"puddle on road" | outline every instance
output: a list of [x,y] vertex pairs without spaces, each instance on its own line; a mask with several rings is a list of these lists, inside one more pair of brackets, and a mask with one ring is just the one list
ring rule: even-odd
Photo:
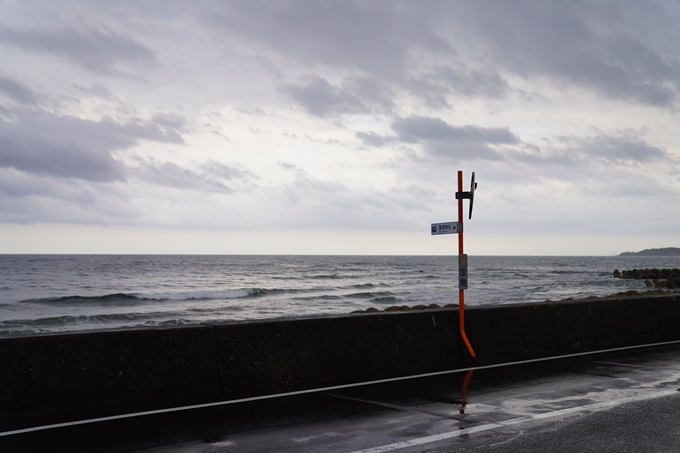
[[536,384],[527,383],[524,388],[530,388],[530,393],[510,389],[493,394],[469,397],[469,379],[465,379],[461,392],[463,403],[459,412],[466,415],[468,420],[474,419],[478,421],[497,421],[501,417],[534,416],[549,412],[564,410],[577,407],[590,406],[603,410],[607,408],[598,404],[653,395],[659,391],[675,388],[680,384],[680,372],[674,369],[644,368],[631,368],[614,364],[606,364],[607,372],[597,373],[598,367],[590,368],[590,372],[578,374],[586,378]]

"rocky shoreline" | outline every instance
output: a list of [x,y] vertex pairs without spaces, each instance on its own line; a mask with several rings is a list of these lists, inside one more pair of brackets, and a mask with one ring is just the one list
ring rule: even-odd
[[[562,302],[580,300],[587,300],[608,299],[626,297],[636,297],[657,296],[670,294],[674,295],[680,293],[680,284],[677,288],[667,289],[658,288],[643,291],[631,290],[616,293],[604,296],[591,296],[579,299],[569,298],[557,300],[545,299],[546,303]],[[441,306],[435,304],[431,304],[427,306],[423,305],[417,305],[410,307],[405,305],[401,306],[391,306],[381,310],[374,307],[370,307],[365,310],[355,310],[350,313],[373,313],[382,312],[403,311],[422,310],[442,308],[457,308],[458,304],[452,303]]]
[[613,273],[614,278],[645,280],[644,281],[647,287],[663,288],[667,288],[671,289],[680,288],[680,269],[676,268],[670,269],[661,269],[654,268],[650,269],[637,269],[620,271],[616,268]]
[[[582,300],[603,299],[620,297],[647,296],[651,296],[662,295],[671,293],[676,294],[675,290],[680,289],[680,269],[676,268],[661,269],[653,268],[652,269],[614,270],[612,275],[616,278],[644,280],[645,286],[656,288],[644,291],[629,290],[605,296],[591,296]],[[406,305],[398,306],[391,306],[381,310],[374,307],[370,307],[365,310],[355,310],[350,313],[367,313],[433,309],[442,308],[451,308],[458,307],[458,304],[453,303],[442,306],[437,304],[423,305],[417,305],[410,307]],[[569,301],[574,300],[573,298],[567,298],[559,301]],[[545,302],[559,302],[547,299]]]
[[446,308],[451,308],[458,307],[458,304],[453,303],[442,306],[434,303],[426,306],[424,305],[417,305],[410,307],[406,305],[398,306],[391,306],[386,308],[382,310],[372,307],[365,310],[355,310],[350,313],[371,313],[383,311],[384,312],[398,311],[417,310],[433,309]]

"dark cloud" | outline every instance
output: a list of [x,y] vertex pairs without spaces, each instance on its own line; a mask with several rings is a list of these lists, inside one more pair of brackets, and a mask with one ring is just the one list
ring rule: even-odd
[[0,94],[3,94],[13,101],[24,104],[35,104],[37,100],[36,94],[29,88],[20,83],[14,79],[0,74]]
[[410,50],[420,48],[432,51],[450,51],[450,45],[432,30],[433,18],[428,8],[422,8],[418,3],[377,1],[373,2],[346,2],[303,0],[286,0],[274,2],[256,0],[246,2],[219,2],[217,7],[201,14],[203,22],[230,35],[236,34],[274,49],[290,58],[300,61],[355,68],[370,72],[392,71],[405,65],[408,60]]
[[[666,151],[649,144],[631,131],[621,131],[612,135],[601,135],[590,137],[579,137],[571,136],[556,137],[540,147],[529,147],[506,154],[505,157],[508,161],[543,167],[548,166],[587,170],[597,168],[601,169],[628,168],[663,161],[667,163],[666,167],[671,170],[678,166],[678,161],[670,156]],[[567,175],[562,175],[568,178],[573,176]]]
[[[563,201],[611,186],[614,193],[643,193],[636,185],[658,170],[672,191],[679,164],[674,154],[654,145],[673,142],[672,116],[648,106],[675,107],[678,89],[678,18],[660,2],[631,2],[627,0],[528,2],[439,0],[407,1],[254,0],[165,3],[154,1],[139,3],[70,2],[40,6],[12,6],[0,20],[0,52],[4,51],[0,81],[0,191],[8,202],[0,207],[0,217],[10,205],[30,222],[42,208],[70,220],[66,207],[88,212],[136,210],[128,216],[166,223],[168,211],[178,219],[216,218],[210,207],[219,200],[225,218],[282,217],[292,226],[310,223],[326,226],[396,225],[416,211],[437,207],[452,170],[473,164],[491,193],[511,188],[518,193],[541,192],[546,204],[535,207],[538,219],[547,205],[560,211]],[[161,111],[184,111],[194,119],[192,146],[169,158],[164,146],[148,146],[143,142],[182,143],[186,119],[166,114],[130,120],[132,113]],[[262,179],[236,162],[255,149],[261,156],[262,172],[271,171],[266,160],[297,162],[309,148],[329,151],[307,156],[304,167],[281,162],[278,173]],[[293,121],[281,105],[281,97],[322,121]],[[107,77],[134,65],[148,82],[142,87],[128,79]],[[359,153],[343,137],[348,136],[381,152]],[[233,134],[234,142],[206,136],[212,131]],[[217,154],[225,162],[185,163]],[[568,137],[551,137],[550,128],[576,134]],[[607,111],[620,107],[620,100],[632,104],[609,116]],[[622,123],[638,131],[616,132]],[[101,112],[121,116],[100,118]]]
[[[265,2],[221,3],[220,7],[203,16],[203,21],[238,42],[245,41],[276,52],[299,67],[321,67],[316,75],[306,76],[300,83],[283,83],[279,89],[314,116],[389,111],[392,107],[394,94],[399,91],[408,92],[429,106],[449,108],[448,96],[468,96],[500,97],[507,92],[507,82],[491,68],[475,68],[461,62],[453,44],[436,32],[438,17],[435,10],[412,2],[361,2],[301,1]],[[323,74],[337,74],[337,68],[343,74],[355,74],[338,84],[330,84]],[[431,68],[430,61],[438,62]]]
[[307,110],[310,114],[321,117],[333,114],[342,113],[359,113],[367,111],[367,108],[359,98],[350,92],[333,86],[324,78],[314,75],[310,75],[303,77],[301,84],[285,84],[280,86],[279,90],[287,95],[293,100]]
[[161,162],[151,159],[139,160],[138,166],[129,168],[130,174],[145,182],[177,189],[184,189],[228,193],[235,193],[237,190],[252,186],[253,182],[260,179],[257,175],[237,164],[233,163],[229,165],[211,160],[202,164],[196,169],[185,168],[173,162]]
[[417,98],[425,105],[435,108],[451,108],[449,96],[473,98],[479,97],[500,98],[505,96],[508,90],[507,82],[495,72],[446,67],[442,67],[432,72],[407,75],[391,74],[385,77],[380,74],[346,78],[338,85],[332,85],[327,79],[315,74],[308,74],[301,77],[298,84],[282,84],[277,88],[312,115],[322,117],[346,114],[389,113],[393,110],[395,93],[400,90],[406,91]]
[[150,183],[184,189],[193,189],[202,187],[202,181],[198,174],[188,169],[182,167],[172,162],[164,162],[160,163],[153,161],[148,162],[144,162],[132,172],[135,176],[142,180]]
[[505,97],[510,90],[508,83],[500,74],[491,68],[481,69],[475,69],[460,63],[455,63],[448,66],[441,66],[429,71],[418,72],[414,75],[406,75],[400,80],[395,81],[395,85],[407,91],[429,107],[441,109],[447,109],[452,107],[450,98],[480,98],[499,99]]
[[101,30],[85,26],[77,30],[73,28],[63,28],[59,30],[19,30],[0,23],[0,43],[26,50],[48,53],[60,57],[64,57],[83,68],[96,73],[114,73],[117,62],[126,61],[152,63],[156,61],[156,56],[152,49],[130,37],[120,34],[108,29]]
[[508,82],[493,68],[476,69],[465,65],[460,64],[455,67],[447,66],[440,67],[429,76],[424,78],[424,81],[431,80],[439,81],[440,90],[447,90],[461,96],[472,98],[480,97],[499,98],[504,97],[509,90]]
[[561,153],[573,156],[585,161],[598,160],[608,164],[637,163],[643,164],[662,159],[671,160],[666,152],[657,147],[652,146],[629,132],[618,135],[604,135],[586,138],[578,137],[561,137],[557,140],[566,148]]
[[[631,182],[633,189],[637,185],[634,181],[636,175],[642,179],[646,178],[646,170],[655,169],[662,171],[659,175],[677,172],[680,167],[680,161],[661,148],[651,145],[631,131],[620,131],[612,135],[605,134],[589,137],[556,137],[547,141],[540,147],[527,145],[503,151],[503,164],[510,164],[514,170],[507,177],[519,180],[539,180],[543,178],[562,181],[571,184],[580,184],[587,179],[590,186],[609,186],[618,188],[614,190],[597,189],[602,193],[631,193],[631,190],[622,190],[622,178]],[[661,183],[657,181],[655,189]],[[638,194],[643,194],[641,189]]]
[[25,173],[12,168],[0,168],[0,193],[12,197],[22,197],[38,195],[45,196],[55,192],[54,183],[46,178],[42,178],[38,176]]
[[624,166],[632,164],[644,164],[665,160],[668,164],[668,168],[675,168],[679,163],[664,150],[649,144],[633,131],[620,131],[611,135],[604,134],[592,137],[556,137],[548,141],[541,147],[525,143],[507,127],[485,128],[473,125],[455,126],[447,123],[440,118],[422,117],[398,118],[391,123],[395,135],[382,135],[372,132],[357,132],[355,136],[367,146],[380,147],[393,143],[418,146],[431,158],[497,161],[525,164],[535,166],[577,167],[600,166]]
[[517,144],[520,140],[507,128],[485,128],[470,125],[462,126],[453,126],[438,118],[424,117],[412,117],[398,119],[392,122],[392,128],[403,142],[459,142],[470,143],[479,142],[493,144]]
[[453,126],[438,118],[422,117],[399,118],[392,122],[392,127],[396,135],[396,139],[403,143],[422,145],[423,150],[432,157],[475,159],[502,160],[501,154],[493,147],[498,146],[518,145],[521,141],[507,128],[484,128],[472,125],[460,126]]
[[[638,28],[636,23],[628,23],[624,11],[630,6],[620,2],[543,2],[539,4],[528,0],[510,3],[497,0],[480,3],[462,2],[450,8],[450,13],[458,12],[458,34],[474,36],[473,48],[488,55],[494,64],[525,78],[548,77],[556,81],[591,89],[611,98],[662,106],[670,105],[676,100],[679,80],[677,58],[664,55],[657,49],[658,43],[649,42],[635,34]],[[639,14],[644,16],[648,13],[640,8]],[[649,8],[659,14],[658,8]]]
[[322,117],[340,114],[353,113],[366,113],[377,110],[389,110],[392,103],[389,97],[382,93],[383,89],[370,79],[364,78],[357,78],[346,80],[344,84],[339,87],[331,85],[326,79],[316,75],[304,75],[299,84],[282,84],[278,89],[304,108],[312,115]]
[[233,163],[229,165],[212,160],[210,160],[201,165],[202,172],[206,175],[228,181],[252,182],[261,178],[249,170],[245,169],[240,165],[236,163]]
[[365,145],[369,146],[378,147],[382,147],[386,145],[395,141],[397,137],[393,137],[383,136],[378,134],[374,132],[356,132],[355,136],[362,141]]
[[[485,2],[449,1],[410,2],[394,1],[357,2],[307,1],[271,2],[260,1],[221,3],[209,12],[199,12],[202,21],[238,42],[247,41],[278,53],[287,61],[303,67],[324,67],[331,71],[357,72],[394,92],[404,89],[430,107],[449,108],[452,104],[450,97],[504,97],[510,89],[505,75],[589,89],[605,97],[659,106],[669,106],[675,104],[680,86],[680,67],[675,51],[664,51],[667,40],[654,29],[659,25],[672,34],[678,24],[665,16],[672,16],[672,10],[661,2],[651,2],[647,8],[635,2],[605,1],[535,2],[527,0],[516,2],[494,0]],[[350,87],[334,93],[325,92],[324,103],[318,100],[320,86],[300,84],[293,98],[314,114],[333,111],[350,113],[377,106],[362,103],[362,96]]]
[[162,118],[157,122],[129,121],[122,123],[107,117],[99,121],[86,120],[71,116],[63,116],[37,109],[17,109],[11,111],[12,117],[0,119],[0,167],[8,167],[30,173],[42,174],[61,177],[85,179],[91,181],[111,181],[124,179],[124,166],[111,154],[116,151],[127,149],[136,145],[143,140],[170,143],[183,143],[176,119],[170,120]]
[[135,206],[134,198],[126,188],[118,185],[94,183],[89,181],[57,178],[47,178],[14,170],[0,168],[0,221],[14,223],[34,223],[39,222],[81,224],[94,223],[104,225],[127,223],[134,223],[150,210]]

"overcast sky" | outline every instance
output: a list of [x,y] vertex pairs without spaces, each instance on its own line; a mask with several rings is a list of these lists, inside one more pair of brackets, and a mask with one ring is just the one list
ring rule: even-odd
[[464,170],[466,188],[473,170],[478,181],[473,218],[464,226],[468,254],[611,255],[650,247],[680,246],[680,5],[675,1],[267,1],[20,1],[0,1],[0,253],[150,253],[457,254],[455,236],[430,236],[429,223],[456,220],[456,171]]

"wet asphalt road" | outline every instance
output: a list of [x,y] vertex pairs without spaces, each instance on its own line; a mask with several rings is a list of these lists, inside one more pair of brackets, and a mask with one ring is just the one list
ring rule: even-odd
[[47,430],[39,432],[0,437],[0,451],[137,452],[205,453],[222,452],[447,452],[470,451],[499,452],[679,452],[680,445],[680,348],[676,346],[597,355],[570,361],[561,360],[463,372],[440,376],[241,404]]

